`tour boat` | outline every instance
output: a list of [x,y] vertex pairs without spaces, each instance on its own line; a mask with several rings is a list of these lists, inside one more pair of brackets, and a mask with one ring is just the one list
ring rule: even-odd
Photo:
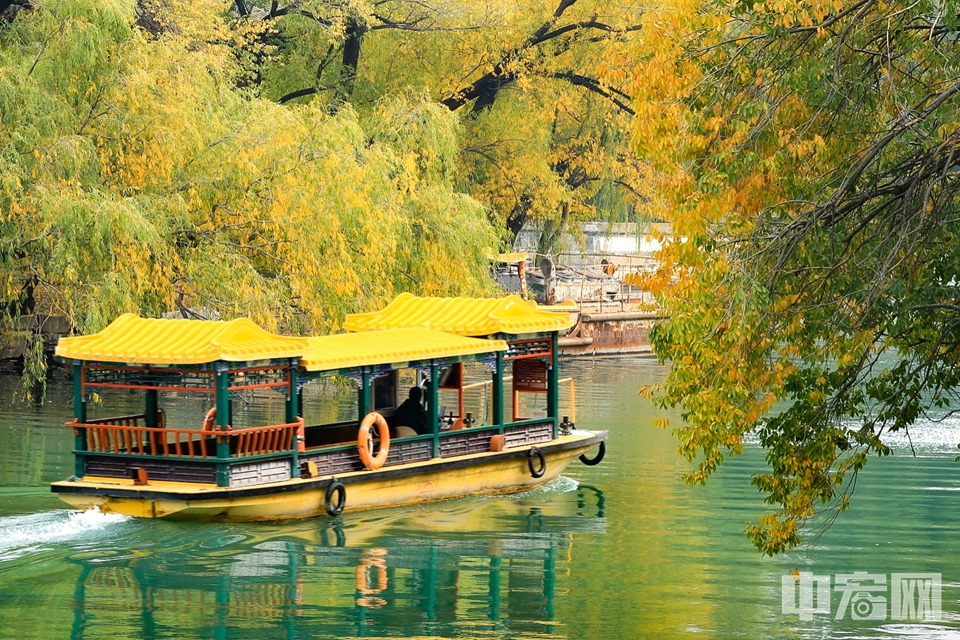
[[[135,516],[180,519],[250,521],[296,518],[468,496],[515,492],[535,488],[557,477],[575,457],[592,466],[602,459],[608,432],[576,429],[572,381],[559,378],[558,333],[569,327],[569,319],[536,309],[517,296],[498,299],[418,298],[404,293],[379,312],[347,317],[348,333],[307,338],[273,335],[247,319],[220,321],[142,318],[125,313],[97,334],[60,339],[56,354],[73,361],[75,418],[65,425],[75,433],[75,476],[50,486],[61,499],[76,507]],[[357,386],[356,418],[322,425],[303,413],[304,386],[331,377]],[[142,397],[142,414],[87,418],[92,398],[117,388]],[[283,396],[283,423],[234,426],[234,401],[265,402]],[[421,389],[426,402],[419,431],[393,419],[411,388]],[[165,410],[189,396],[206,397],[208,402],[189,424],[169,424]],[[561,385],[569,383],[569,413],[561,417]],[[545,401],[539,410],[529,410],[529,393]],[[477,394],[490,400],[475,408],[467,405]],[[505,395],[512,392],[511,415],[505,419]],[[96,413],[110,409],[102,399]]]

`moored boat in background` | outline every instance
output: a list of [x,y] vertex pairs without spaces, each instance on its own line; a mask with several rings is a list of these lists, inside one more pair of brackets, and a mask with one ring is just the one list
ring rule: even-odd
[[515,240],[515,251],[501,254],[494,259],[494,275],[505,291],[517,293],[540,309],[569,315],[575,323],[560,336],[559,351],[561,356],[588,356],[653,355],[649,334],[655,324],[665,317],[654,296],[643,287],[644,278],[659,268],[658,252],[663,239],[670,236],[670,226],[662,223],[612,223],[593,221],[570,227],[545,249],[542,241],[543,229],[534,224],[524,228]]

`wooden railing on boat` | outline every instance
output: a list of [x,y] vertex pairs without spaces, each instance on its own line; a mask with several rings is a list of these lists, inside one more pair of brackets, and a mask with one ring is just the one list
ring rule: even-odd
[[235,455],[239,457],[255,455],[260,455],[284,451],[289,451],[293,448],[296,432],[302,421],[288,424],[250,428],[229,432],[231,438],[236,438],[236,450]]
[[229,443],[231,457],[243,457],[292,451],[299,422],[223,431],[140,426],[145,420],[144,414],[92,420],[85,423],[74,420],[64,424],[78,435],[84,430],[86,451],[90,453],[117,453],[121,454],[202,458],[217,458],[217,442],[224,438]]

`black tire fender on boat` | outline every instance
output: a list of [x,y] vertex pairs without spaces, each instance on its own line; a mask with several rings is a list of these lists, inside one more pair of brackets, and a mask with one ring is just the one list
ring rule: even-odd
[[[528,451],[528,465],[532,478],[539,478],[543,476],[546,470],[547,465],[544,455],[540,449],[534,446]],[[538,462],[536,467],[534,461],[536,458]]]
[[586,466],[595,466],[600,463],[603,459],[605,455],[605,442],[601,441],[597,455],[592,459],[587,457],[585,453],[579,456],[579,460]]
[[[336,480],[334,480],[328,485],[325,496],[325,509],[328,515],[332,517],[338,516],[343,512],[346,502],[346,490],[343,484]],[[338,496],[334,505],[334,494]]]

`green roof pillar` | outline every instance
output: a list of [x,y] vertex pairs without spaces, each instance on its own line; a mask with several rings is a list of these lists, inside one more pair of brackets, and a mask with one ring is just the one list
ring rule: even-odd
[[361,386],[359,391],[358,412],[358,420],[362,420],[371,410],[372,405],[371,400],[372,395],[371,390],[371,375],[368,367],[364,367],[361,374]]
[[[80,423],[86,423],[87,417],[87,407],[85,394],[83,388],[83,369],[81,361],[74,361],[73,370],[74,412],[75,419]],[[74,449],[79,452],[87,450],[87,428],[76,428]],[[79,478],[85,474],[85,457],[78,452],[75,456],[75,476]]]
[[435,360],[430,363],[430,377],[427,390],[428,409],[427,414],[428,426],[433,434],[432,453],[432,457],[436,458],[440,457],[439,437],[439,391],[438,393],[439,379],[438,366]]
[[289,367],[289,382],[286,399],[286,423],[293,423],[300,414],[299,402],[300,398],[299,391],[299,376],[298,359],[291,357]]
[[504,363],[502,350],[495,353],[495,368],[493,373],[492,390],[492,423],[499,426],[503,426],[503,379]]
[[559,415],[559,369],[558,346],[558,332],[555,331],[550,333],[551,352],[548,371],[547,408],[548,417],[552,419],[552,437],[556,439],[558,435]]
[[159,409],[158,392],[156,389],[151,389],[146,391],[145,416],[145,426],[151,428],[156,428],[158,425],[158,413]]
[[[289,362],[289,384],[287,392],[286,407],[286,422],[289,424],[295,422],[300,413],[298,403],[300,398],[299,393],[299,371],[297,358],[291,358]],[[293,440],[293,445],[291,465],[291,477],[296,478],[300,477],[299,449],[299,434],[295,433]]]
[[[215,431],[224,433],[229,423],[230,413],[229,386],[229,375],[227,363],[218,360],[215,364],[215,404],[217,412]],[[230,483],[230,476],[229,463],[225,462],[230,456],[229,438],[225,435],[217,435],[217,456],[218,460],[216,474],[218,487],[228,487]]]

